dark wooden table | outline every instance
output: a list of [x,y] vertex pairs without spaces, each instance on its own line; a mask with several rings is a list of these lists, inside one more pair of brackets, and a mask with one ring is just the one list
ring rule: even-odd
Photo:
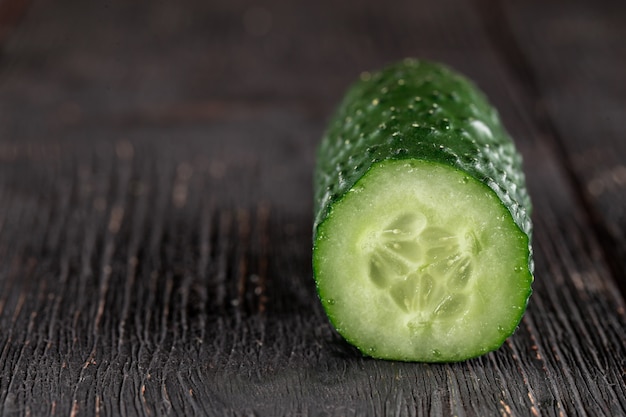
[[[461,0],[413,1],[167,1],[1,0],[0,7],[0,395],[1,415],[124,416],[186,415],[239,416],[405,416],[428,415],[483,416],[626,416],[626,4],[622,1]],[[463,363],[438,365],[389,362],[363,358],[333,332],[316,297],[311,273],[312,175],[315,147],[344,89],[362,72],[409,56],[441,60],[474,78],[497,107],[523,155],[534,206],[536,277],[531,305],[517,332],[496,352]]]

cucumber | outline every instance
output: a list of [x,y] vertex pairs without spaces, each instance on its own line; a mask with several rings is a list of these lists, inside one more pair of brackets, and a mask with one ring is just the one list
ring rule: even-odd
[[498,349],[518,326],[529,300],[533,280],[531,204],[525,183],[521,157],[503,126],[496,111],[472,82],[443,64],[407,58],[376,73],[365,73],[347,92],[318,148],[314,185],[315,212],[313,238],[313,270],[318,294],[327,315],[337,332],[367,356],[398,361],[451,362],[464,360]]

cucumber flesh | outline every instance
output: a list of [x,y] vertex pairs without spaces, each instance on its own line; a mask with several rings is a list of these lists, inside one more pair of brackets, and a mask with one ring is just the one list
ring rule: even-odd
[[374,165],[341,200],[334,204],[326,220],[320,227],[314,258],[319,294],[329,317],[339,332],[366,354],[380,358],[413,361],[456,361],[479,355],[497,348],[515,329],[523,312],[532,276],[528,272],[528,238],[517,226],[494,192],[482,183],[452,167],[420,160],[388,160]]

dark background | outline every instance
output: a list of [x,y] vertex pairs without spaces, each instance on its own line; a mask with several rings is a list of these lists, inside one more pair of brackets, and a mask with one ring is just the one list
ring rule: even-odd
[[[0,0],[0,410],[3,415],[64,415],[399,416],[626,415],[626,323],[624,298],[626,280],[626,4],[622,1],[459,0],[417,1],[158,1]],[[473,78],[495,104],[525,159],[525,168],[534,204],[536,279],[529,309],[517,332],[496,352],[459,364],[411,364],[364,359],[333,332],[317,300],[311,273],[312,175],[315,148],[329,118],[348,85],[361,73],[409,56],[442,61]]]

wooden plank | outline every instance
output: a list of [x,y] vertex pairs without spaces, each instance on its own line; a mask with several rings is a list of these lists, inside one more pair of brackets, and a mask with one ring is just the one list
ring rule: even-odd
[[626,282],[623,278],[626,266],[626,143],[623,139],[626,134],[626,129],[621,121],[626,110],[626,82],[626,45],[623,41],[626,36],[626,7],[620,1],[584,2],[557,2],[520,1],[516,2],[487,2],[492,24],[491,30],[497,45],[518,76],[525,80],[532,99],[535,114],[558,152],[562,153],[564,166],[576,185],[578,196],[592,220],[597,233],[602,236],[601,244],[620,288],[626,295]]
[[11,32],[20,22],[28,8],[30,1],[26,0],[7,0],[0,2],[0,52],[1,54],[1,49],[4,42],[9,36]]
[[[57,185],[45,192],[33,186],[56,170],[59,160],[17,158],[1,173],[16,171],[15,164],[26,163],[30,173],[12,185],[3,182],[3,190],[14,188],[2,210],[14,219],[2,235],[3,261],[2,286],[2,374],[9,377],[0,381],[4,410],[70,413],[73,409],[92,414],[99,407],[108,413],[155,414],[166,411],[222,414],[228,410],[253,411],[261,415],[328,412],[333,415],[369,413],[410,415],[427,413],[444,414],[462,410],[465,415],[504,413],[518,414],[535,407],[538,413],[612,415],[623,413],[624,306],[611,283],[596,240],[588,237],[589,230],[557,168],[546,171],[553,157],[544,151],[532,154],[531,179],[534,193],[542,196],[537,205],[537,281],[530,309],[516,335],[498,352],[463,364],[439,365],[406,364],[363,359],[332,332],[315,297],[309,269],[309,222],[270,205],[227,207],[210,200],[200,165],[192,164],[187,203],[180,205],[177,182],[188,176],[185,166],[199,150],[192,147],[173,159],[175,145],[156,148],[137,142],[122,142],[116,148],[105,146],[73,156],[74,163],[55,175]],[[554,181],[542,191],[542,176],[549,174]],[[78,152],[76,144],[60,153]]]
[[[418,8],[411,2],[400,2],[394,9],[367,2],[359,8],[322,2],[301,6],[278,1],[265,5],[273,18],[272,31],[261,37],[247,33],[242,21],[251,4],[184,5],[110,3],[108,8],[68,0],[64,7],[38,2],[9,45],[0,77],[0,407],[3,414],[30,415],[400,415],[620,415],[626,413],[624,371],[624,301],[615,288],[602,247],[558,154],[541,142],[542,128],[528,111],[524,84],[506,66],[484,30],[480,15],[463,3],[446,0]],[[311,213],[310,179],[315,144],[340,93],[359,71],[405,55],[422,55],[445,60],[476,78],[496,102],[525,155],[531,190],[535,202],[537,279],[530,307],[519,330],[499,351],[465,363],[438,365],[386,362],[363,358],[332,331],[316,298],[310,269]],[[130,45],[116,45],[116,39],[129,39]],[[167,36],[153,33],[170,27]]]

